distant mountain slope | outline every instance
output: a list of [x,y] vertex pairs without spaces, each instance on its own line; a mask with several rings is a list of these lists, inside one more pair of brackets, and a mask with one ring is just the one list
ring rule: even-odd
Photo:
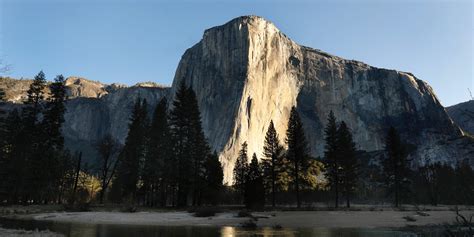
[[469,133],[474,136],[474,100],[470,100],[470,101],[465,102],[448,107],[446,109],[449,115],[455,123],[459,125],[464,131]]
[[[84,159],[90,163],[96,158],[95,143],[106,134],[110,134],[123,143],[128,131],[128,123],[134,103],[139,98],[146,99],[150,107],[148,111],[152,111],[157,102],[164,96],[169,96],[170,88],[151,83],[140,83],[135,86],[128,87],[123,85],[116,84],[108,85],[78,77],[70,77],[66,80],[67,92],[69,98],[66,103],[65,122],[63,126],[63,131],[66,147],[73,151],[82,151]],[[32,80],[19,80],[11,78],[0,78],[0,88],[5,89],[7,101],[11,102],[10,107],[15,106],[19,106],[26,97],[26,93]]]

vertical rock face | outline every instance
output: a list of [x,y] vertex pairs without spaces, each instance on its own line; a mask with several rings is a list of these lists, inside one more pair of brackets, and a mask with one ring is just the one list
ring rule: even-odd
[[[62,128],[66,147],[73,151],[79,151],[83,152],[83,159],[92,164],[96,161],[97,154],[95,145],[104,135],[109,134],[120,142],[124,144],[128,129],[129,119],[135,102],[138,98],[147,99],[148,109],[151,114],[159,100],[163,97],[170,97],[170,88],[153,83],[140,83],[134,86],[130,87],[118,84],[114,84],[108,85],[78,77],[69,77],[65,82],[68,99],[66,103],[65,122]],[[5,109],[10,110],[19,107],[26,100],[28,89],[33,80],[20,80],[0,77],[0,88],[6,92],[6,101],[10,103],[0,104],[0,109]],[[49,89],[45,87],[45,98],[49,97]]]
[[474,135],[474,100],[470,100],[470,101],[465,102],[448,107],[446,109],[448,113],[455,123],[459,125],[463,130],[471,134],[472,135]]
[[[256,153],[258,157],[262,156],[264,136],[272,119],[283,144],[290,110],[295,105],[303,121],[312,156],[323,155],[325,124],[331,109],[339,120],[344,120],[352,130],[358,149],[372,151],[383,149],[385,132],[389,126],[395,126],[400,132],[404,140],[418,147],[413,155],[415,165],[430,161],[439,161],[452,163],[469,158],[474,167],[474,138],[467,137],[450,119],[429,85],[408,73],[372,67],[361,62],[339,58],[318,50],[298,45],[282,33],[270,22],[255,16],[238,17],[223,25],[206,30],[201,41],[185,52],[178,66],[172,88],[167,88],[149,82],[130,87],[116,84],[107,85],[77,77],[68,78],[66,82],[69,97],[63,130],[66,145],[72,150],[81,150],[89,160],[96,158],[94,143],[108,133],[123,143],[127,134],[129,117],[134,103],[138,97],[146,99],[152,112],[157,102],[165,95],[170,100],[181,81],[193,87],[198,97],[204,131],[212,148],[219,153],[224,168],[225,182],[232,183],[232,171],[241,143],[248,141],[249,154]],[[0,89],[4,89],[8,102],[21,103],[32,80],[16,80],[9,78],[0,78]],[[455,121],[469,125],[470,119],[460,121],[457,108],[448,108]]]
[[[255,152],[258,157],[262,155],[264,135],[272,119],[283,143],[291,106],[296,106],[302,118],[312,153],[316,157],[322,154],[324,143],[323,138],[327,115],[332,109],[339,120],[344,120],[352,130],[359,149],[370,151],[382,149],[385,131],[390,125],[396,126],[409,142],[421,148],[428,147],[450,137],[458,137],[463,134],[452,122],[429,86],[409,73],[376,68],[357,61],[347,60],[313,49],[298,45],[283,34],[271,23],[259,17],[253,16],[238,17],[224,25],[206,30],[201,41],[185,52],[179,64],[173,84],[173,89],[182,81],[193,87],[197,94],[202,114],[203,127],[212,147],[220,153],[220,158],[224,166],[225,181],[230,183],[232,179],[232,171],[241,143],[247,141],[250,154]],[[456,156],[440,157],[423,149],[418,149],[417,156],[433,160],[458,159],[465,158]]]
[[95,149],[95,143],[105,135],[109,134],[123,144],[125,140],[128,130],[129,120],[134,104],[138,98],[147,100],[148,108],[150,113],[154,110],[155,106],[162,97],[169,97],[169,88],[155,87],[148,87],[132,86],[134,87],[122,88],[99,98],[87,98],[81,97],[68,100],[66,104],[65,122],[63,126],[63,133],[65,137],[66,146],[73,151],[82,151],[87,160],[93,160],[97,155]]

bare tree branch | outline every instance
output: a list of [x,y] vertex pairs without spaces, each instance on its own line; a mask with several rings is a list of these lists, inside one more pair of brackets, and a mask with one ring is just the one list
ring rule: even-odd
[[7,73],[11,70],[11,66],[10,64],[6,64],[3,60],[0,59],[0,76],[1,74],[5,74]]

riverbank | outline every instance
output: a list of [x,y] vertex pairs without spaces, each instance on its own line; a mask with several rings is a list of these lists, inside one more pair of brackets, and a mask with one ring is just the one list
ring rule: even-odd
[[[95,224],[142,225],[161,226],[241,226],[250,222],[254,223],[259,227],[273,227],[278,226],[288,228],[397,228],[409,226],[421,226],[450,224],[455,221],[456,213],[449,210],[421,211],[401,211],[388,210],[384,211],[285,211],[253,212],[251,217],[238,217],[237,212],[228,212],[218,213],[214,216],[210,217],[196,217],[191,213],[183,211],[151,212],[138,212],[134,213],[112,212],[59,212],[32,214],[10,215],[9,218],[31,219],[39,221],[52,221],[62,223]],[[474,210],[466,210],[459,212],[463,215],[468,217],[474,214]]]
[[46,231],[42,231],[34,230],[36,231],[21,230],[9,229],[1,228],[0,226],[0,236],[17,237],[64,237],[64,235],[45,230]]

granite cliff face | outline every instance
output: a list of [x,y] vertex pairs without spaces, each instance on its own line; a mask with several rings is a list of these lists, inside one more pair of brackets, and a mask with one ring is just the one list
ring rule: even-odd
[[[232,172],[241,144],[247,140],[250,154],[255,153],[261,158],[265,132],[272,119],[283,144],[291,107],[296,106],[304,124],[312,155],[319,156],[323,155],[325,125],[328,114],[332,109],[339,120],[344,120],[352,130],[358,149],[375,151],[383,149],[385,132],[389,126],[395,126],[406,141],[418,147],[413,155],[415,165],[427,162],[440,161],[453,164],[457,161],[467,159],[474,165],[474,141],[455,125],[439,102],[430,86],[409,73],[372,67],[361,62],[339,58],[318,50],[298,45],[282,33],[270,22],[255,16],[238,17],[223,25],[206,30],[201,41],[186,51],[178,65],[172,87],[165,87],[148,82],[129,87],[116,84],[108,85],[76,77],[68,78],[67,83],[69,97],[63,130],[67,146],[73,150],[82,150],[89,159],[95,156],[94,145],[102,136],[109,133],[123,143],[127,133],[128,121],[133,104],[138,97],[145,98],[152,109],[163,96],[167,96],[170,101],[179,83],[183,81],[194,89],[198,98],[204,131],[213,150],[218,151],[224,168],[225,182],[231,184]],[[0,88],[5,88],[10,102],[21,102],[31,81],[23,80],[14,83],[10,80],[0,82]],[[449,108],[453,118],[458,121]]]
[[71,150],[83,151],[86,157],[95,157],[95,143],[106,134],[110,134],[123,144],[127,135],[129,120],[134,103],[138,98],[145,99],[149,105],[148,110],[152,111],[161,98],[165,96],[169,98],[169,88],[157,87],[147,87],[133,86],[119,89],[100,98],[84,98],[84,97],[68,100],[66,105],[67,109],[65,115],[65,123],[63,127],[63,132],[65,136],[66,144]]
[[454,105],[446,108],[447,111],[450,116],[454,122],[460,126],[460,128],[472,135],[474,135],[474,100],[470,100],[470,101],[465,102]]
[[428,84],[409,73],[376,68],[357,61],[341,59],[318,50],[298,45],[282,33],[270,22],[255,16],[238,17],[224,25],[206,30],[201,41],[185,52],[179,64],[173,83],[173,89],[182,81],[193,87],[197,94],[202,115],[203,126],[212,148],[220,152],[220,158],[223,164],[226,182],[231,182],[232,170],[241,144],[247,140],[250,154],[255,153],[261,157],[265,133],[269,123],[272,119],[283,143],[291,106],[296,106],[303,120],[311,151],[314,156],[322,155],[324,146],[323,133],[328,113],[332,110],[339,120],[344,120],[352,130],[359,149],[370,151],[383,149],[384,134],[388,126],[392,125],[398,128],[406,140],[419,147],[416,154],[418,162],[456,160],[470,157],[466,154],[447,154],[437,155],[435,151],[453,150],[450,144],[439,144],[449,138],[458,138],[462,136],[462,132],[451,120]]
[[[128,124],[132,109],[135,102],[138,98],[146,99],[149,105],[149,110],[152,111],[160,99],[164,96],[169,97],[170,88],[150,83],[139,84],[129,87],[123,85],[117,84],[108,85],[78,77],[68,77],[65,83],[67,90],[68,99],[66,102],[65,122],[63,126],[63,132],[65,139],[65,144],[71,151],[82,151],[84,159],[90,163],[94,162],[96,155],[95,146],[98,140],[102,138],[105,134],[110,134],[120,142],[124,144],[128,129]],[[19,106],[26,98],[26,93],[32,80],[18,80],[10,78],[0,78],[0,88],[4,89],[6,93],[6,100],[11,103],[10,110],[14,106]],[[46,98],[49,92],[46,88]]]

